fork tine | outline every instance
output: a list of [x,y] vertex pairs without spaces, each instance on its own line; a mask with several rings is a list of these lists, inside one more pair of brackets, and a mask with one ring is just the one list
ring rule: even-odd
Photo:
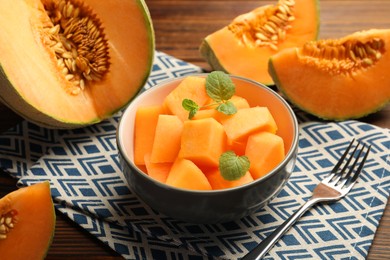
[[361,172],[367,158],[371,148],[371,144],[370,146],[368,146],[367,152],[366,152],[364,157],[360,163],[359,167],[358,168],[355,173],[350,180],[351,183],[357,182],[356,181]]
[[[345,174],[344,178],[348,178],[352,173],[352,172],[356,165],[366,145],[364,144],[362,144],[363,146],[358,153],[355,160],[354,161],[347,174]],[[359,141],[355,148],[349,159],[347,164],[349,164],[349,163],[354,156],[355,156],[355,152],[356,152],[358,147],[361,143]],[[343,168],[343,172],[347,169],[348,165],[347,165]]]
[[366,147],[366,145],[364,143],[363,146],[359,152],[353,164],[346,175],[344,176],[342,181],[341,182],[338,186],[348,188],[352,188],[353,185],[356,181],[361,172],[367,158],[370,151],[371,146],[368,146],[367,151],[366,151],[364,156],[359,165],[357,170],[354,173],[352,177],[351,176],[356,166],[356,165],[361,157],[363,151]]
[[[347,160],[347,161],[343,168],[340,171],[340,168],[345,159],[349,153],[353,144],[355,140],[356,139],[353,139],[339,160],[331,171],[330,175],[326,178],[327,181],[333,183],[337,183],[340,179],[342,177],[342,173],[346,170],[350,162],[356,151],[357,147],[357,145],[355,148],[353,152],[349,157]],[[336,176],[337,176],[335,179],[333,178]]]
[[355,139],[353,139],[350,143],[348,147],[345,151],[344,153],[337,163],[332,170],[331,173],[336,173],[338,168],[340,167],[345,158],[348,154],[350,149],[351,148],[353,143],[354,143]]

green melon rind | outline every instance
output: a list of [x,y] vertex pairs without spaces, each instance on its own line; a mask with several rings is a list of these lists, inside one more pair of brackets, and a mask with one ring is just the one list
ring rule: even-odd
[[57,129],[71,129],[80,128],[98,123],[112,116],[125,107],[140,93],[144,85],[145,85],[152,70],[155,51],[155,34],[151,16],[148,8],[144,0],[138,0],[137,3],[144,16],[146,28],[148,30],[148,34],[150,38],[149,43],[149,51],[150,57],[148,57],[149,63],[148,68],[145,72],[140,84],[132,97],[120,107],[104,115],[92,119],[86,122],[68,121],[45,113],[37,109],[25,100],[19,92],[17,92],[8,78],[0,63],[0,102],[25,119],[33,123],[46,128]]
[[209,44],[207,40],[207,38],[204,38],[200,46],[199,50],[201,54],[204,58],[208,62],[212,69],[218,71],[222,71],[226,73],[229,73],[222,65],[219,61],[213,50]]
[[279,79],[277,73],[273,64],[272,57],[269,60],[269,67],[268,65],[270,75],[274,81],[277,88],[281,93],[283,97],[284,97],[289,101],[296,107],[307,113],[312,115],[320,119],[334,121],[342,121],[362,118],[377,112],[383,109],[386,105],[390,103],[390,96],[388,100],[383,103],[376,106],[371,110],[362,112],[357,114],[354,114],[346,115],[342,117],[329,117],[322,115],[319,113],[306,108],[306,107],[302,105],[296,100],[295,100],[288,95],[284,87],[284,85]]
[[[203,57],[208,63],[211,66],[212,70],[218,71],[222,71],[228,74],[230,74],[230,72],[223,67],[212,48],[208,42],[206,37],[202,42],[199,49],[200,52]],[[269,86],[275,85],[274,84],[274,82],[262,82],[262,84]]]

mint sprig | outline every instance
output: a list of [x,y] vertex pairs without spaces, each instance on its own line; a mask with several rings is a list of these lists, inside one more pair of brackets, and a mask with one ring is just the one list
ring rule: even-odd
[[235,93],[235,86],[233,82],[229,76],[225,73],[221,71],[213,71],[207,76],[206,81],[206,91],[209,97],[213,99],[214,101],[219,102],[223,102],[229,100]]
[[[235,86],[229,75],[221,71],[212,71],[206,78],[206,92],[209,97],[213,99],[214,103],[206,105],[208,106],[217,105],[216,110],[227,115],[231,115],[236,113],[237,109],[233,103],[228,100],[235,94]],[[194,101],[190,99],[185,99],[182,101],[182,105],[185,110],[189,111],[189,119],[192,119],[201,107]]]
[[227,101],[220,104],[216,107],[216,110],[227,115],[231,115],[236,113],[237,111],[237,109],[234,104],[230,101]]
[[182,101],[182,105],[185,110],[189,111],[189,119],[192,119],[193,117],[200,108],[198,104],[192,100],[190,99],[185,99]]
[[249,169],[250,167],[250,162],[247,156],[237,156],[234,151],[227,151],[222,154],[219,159],[219,169],[221,174],[223,178],[229,181],[231,181],[239,179],[244,176]]

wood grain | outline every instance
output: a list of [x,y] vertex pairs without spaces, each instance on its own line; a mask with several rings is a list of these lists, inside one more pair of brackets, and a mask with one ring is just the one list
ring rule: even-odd
[[[198,49],[203,38],[210,33],[226,25],[236,16],[264,4],[272,4],[277,1],[211,0],[203,1],[191,0],[146,0],[153,20],[156,38],[156,49],[183,60],[194,64],[208,70],[208,66],[200,55]],[[390,28],[390,0],[376,0],[372,1],[360,0],[320,0],[320,38],[335,38],[344,36],[355,31],[372,28]],[[122,259],[119,255],[61,214],[57,213],[56,233],[51,247],[46,259]],[[390,207],[388,203],[367,259],[389,259],[390,253]],[[0,104],[0,133],[22,120],[20,117],[4,106]],[[381,111],[361,120],[385,128],[390,128],[390,105]],[[0,197],[16,188],[16,181],[4,173],[0,173]]]

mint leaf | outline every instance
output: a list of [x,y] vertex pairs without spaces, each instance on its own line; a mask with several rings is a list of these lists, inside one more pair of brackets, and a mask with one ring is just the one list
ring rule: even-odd
[[237,108],[235,106],[231,101],[227,101],[227,102],[222,103],[217,106],[216,110],[227,115],[231,115],[236,113],[237,112]]
[[240,178],[245,175],[248,170],[249,170],[250,164],[249,160],[247,156],[237,156],[234,151],[227,151],[220,156],[219,161],[219,169],[221,174],[224,179],[231,181],[236,180]]
[[[237,112],[237,108],[233,105],[235,104],[228,100],[235,94],[235,86],[229,75],[221,71],[213,71],[207,76],[206,81],[206,89],[207,95],[215,101],[215,103],[209,104],[202,106],[202,108],[212,105],[217,105],[216,110],[227,115],[231,115]],[[193,101],[189,99],[185,99],[182,101],[182,105],[185,110],[189,111],[188,119],[192,119],[197,112],[201,107]]]
[[206,91],[209,97],[211,97],[214,101],[219,102],[228,100],[234,95],[235,91],[235,86],[229,75],[221,71],[213,71],[207,76],[206,81]]
[[192,100],[190,99],[184,99],[182,102],[182,106],[185,110],[189,111],[189,119],[192,119],[196,113],[199,109],[200,108],[198,104]]

